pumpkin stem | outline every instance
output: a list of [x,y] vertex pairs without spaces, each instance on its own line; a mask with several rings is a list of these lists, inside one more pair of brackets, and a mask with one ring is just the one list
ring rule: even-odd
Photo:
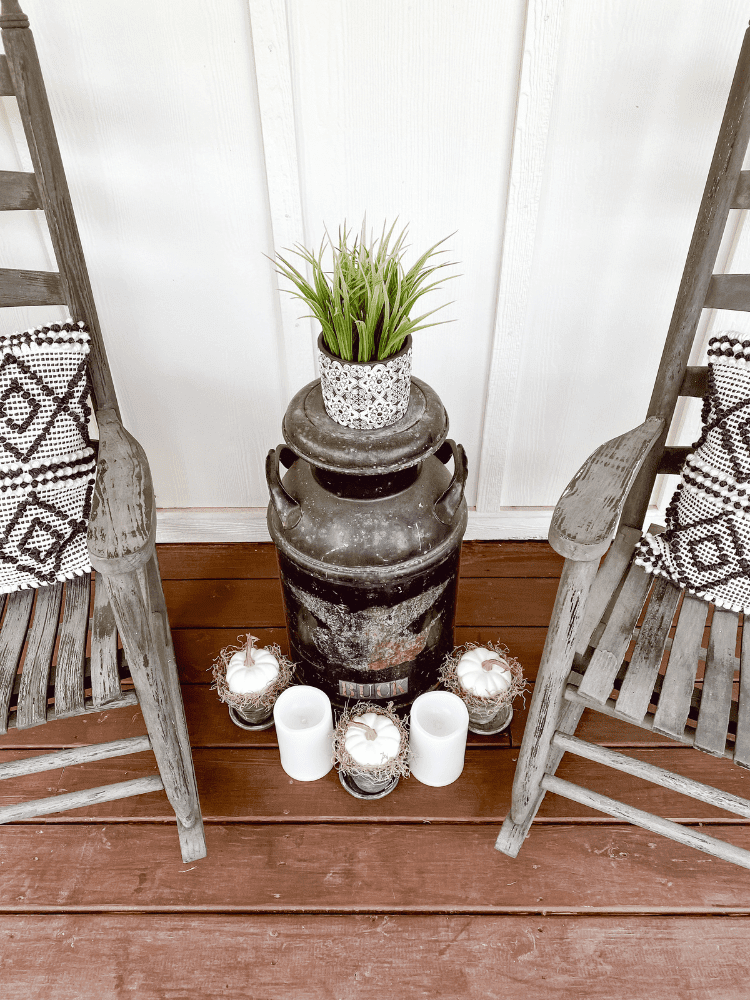
[[255,660],[253,656],[255,649],[255,643],[257,643],[259,638],[247,634],[247,641],[245,657],[245,662],[246,666],[251,666],[255,664]]
[[486,672],[491,672],[496,664],[497,665],[504,668],[504,662],[497,658],[493,658],[491,659],[487,659],[483,661],[481,667]]
[[377,736],[377,731],[369,725],[360,721],[353,720],[349,722],[349,726],[355,726],[363,728],[365,731],[365,736],[367,740],[376,740]]

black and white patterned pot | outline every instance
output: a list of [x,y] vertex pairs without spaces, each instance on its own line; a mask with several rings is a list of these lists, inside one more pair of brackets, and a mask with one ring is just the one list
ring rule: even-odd
[[322,333],[318,340],[322,394],[326,411],[333,420],[346,427],[357,429],[377,429],[392,425],[403,417],[408,407],[411,385],[412,340],[408,335],[400,352],[384,360],[363,363],[346,361],[335,357],[326,349]]

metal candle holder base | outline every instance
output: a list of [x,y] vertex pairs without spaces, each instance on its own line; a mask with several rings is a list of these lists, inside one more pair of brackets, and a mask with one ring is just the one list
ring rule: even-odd
[[230,718],[235,725],[245,730],[254,731],[258,731],[270,729],[274,724],[273,711],[264,708],[256,710],[242,710],[230,704],[228,710]]
[[499,733],[507,729],[512,719],[513,713],[512,706],[508,703],[493,714],[480,711],[469,711],[469,731],[476,734],[494,734]]
[[[380,783],[376,783],[364,777],[360,777],[355,782],[354,777],[339,771],[339,778],[342,785],[351,795],[359,799],[379,799],[389,794],[397,785],[400,777],[397,775],[392,779]],[[369,786],[370,790],[363,789],[363,786]],[[362,782],[362,786],[358,785]]]

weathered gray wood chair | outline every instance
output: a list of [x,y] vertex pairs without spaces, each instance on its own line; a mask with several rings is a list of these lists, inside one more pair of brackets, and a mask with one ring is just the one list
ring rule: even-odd
[[[684,594],[663,578],[654,578],[630,561],[642,529],[657,472],[678,473],[689,448],[664,447],[678,397],[704,395],[709,370],[687,365],[702,309],[709,308],[750,311],[750,275],[712,275],[730,208],[750,208],[750,172],[741,170],[750,132],[750,29],[743,43],[645,422],[634,430],[605,444],[588,459],[565,490],[554,513],[549,536],[551,545],[566,559],[517,764],[510,812],[500,832],[496,848],[515,857],[547,790],[749,868],[750,852],[614,800],[556,777],[556,769],[565,751],[750,818],[750,802],[573,736],[585,707],[637,725],[745,767],[750,767],[750,630],[743,631],[740,658],[736,658],[740,617]],[[711,630],[704,647],[704,631]]]
[[[0,209],[44,209],[60,273],[0,269],[0,306],[66,305],[75,319],[87,322],[91,334],[90,381],[100,435],[97,474],[88,539],[91,563],[95,570],[92,628],[89,624],[92,582],[90,574],[34,591],[29,589],[0,597],[0,731],[36,726],[55,719],[140,703],[148,732],[146,736],[96,744],[0,765],[0,779],[153,749],[161,774],[0,808],[0,824],[163,789],[176,814],[181,851],[186,862],[206,855],[197,788],[165,603],[155,553],[156,516],[152,482],[144,450],[123,428],[30,25],[16,0],[3,0],[0,24],[5,55],[0,56],[0,95],[17,98],[35,173],[0,172]],[[136,691],[121,688],[121,680],[131,675]],[[89,632],[92,656],[85,657]],[[118,654],[118,630],[125,651]],[[59,635],[56,664],[51,663]]]

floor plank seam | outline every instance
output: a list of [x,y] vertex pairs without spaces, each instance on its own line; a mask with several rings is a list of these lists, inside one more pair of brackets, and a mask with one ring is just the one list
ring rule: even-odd
[[675,906],[660,908],[649,908],[642,906],[555,906],[543,907],[530,905],[508,906],[434,906],[429,908],[424,906],[299,906],[196,905],[158,906],[114,904],[61,906],[57,904],[48,906],[13,907],[0,905],[0,921],[5,917],[32,915],[64,916],[72,914],[81,915],[234,915],[272,916],[293,915],[367,915],[452,916],[523,916],[585,918],[597,917],[630,918],[750,917],[750,907],[719,906],[715,907]]

